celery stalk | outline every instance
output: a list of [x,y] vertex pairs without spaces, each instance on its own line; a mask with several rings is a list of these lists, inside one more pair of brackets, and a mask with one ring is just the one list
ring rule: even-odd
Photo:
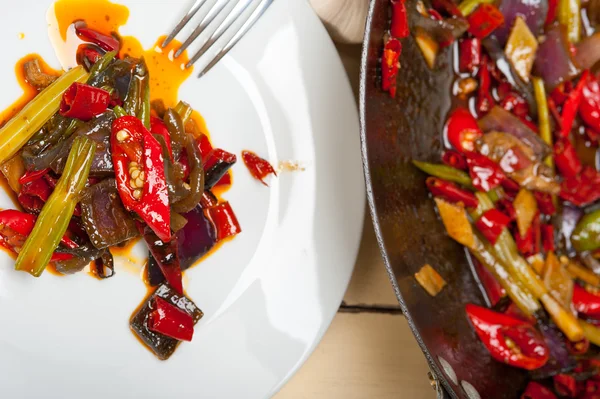
[[85,188],[94,156],[95,148],[95,142],[86,137],[77,137],[74,141],[67,160],[64,171],[57,184],[55,189],[43,208],[17,259],[15,269],[28,272],[37,277],[41,275],[51,258],[53,253],[67,229],[82,190]]
[[39,94],[31,101],[18,113],[0,129],[0,164],[5,162],[17,153],[17,151],[29,141],[33,136],[59,109],[63,94],[74,82],[86,82],[88,74],[82,66],[78,66],[65,73]]

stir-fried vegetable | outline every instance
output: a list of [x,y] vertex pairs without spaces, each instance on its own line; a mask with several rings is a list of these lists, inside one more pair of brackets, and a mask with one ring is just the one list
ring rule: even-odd
[[16,115],[0,129],[0,165],[11,158],[59,109],[63,94],[73,83],[86,81],[88,75],[83,67],[79,66],[72,69],[64,74],[44,90],[30,102]]
[[16,269],[26,271],[37,277],[41,274],[52,257],[52,253],[58,245],[68,226],[81,192],[86,184],[94,153],[95,147],[92,141],[82,137],[74,141],[65,169],[52,194],[44,206],[31,233],[27,239],[16,261]]
[[573,43],[577,43],[580,39],[582,27],[581,16],[580,14],[581,10],[581,4],[580,0],[559,0],[557,12],[557,18],[560,24],[566,27],[569,40]]
[[426,264],[415,274],[415,278],[420,285],[428,292],[428,294],[434,297],[438,295],[446,285],[446,282],[439,274],[434,268],[427,264]]
[[505,51],[507,56],[513,67],[524,82],[529,82],[530,73],[533,66],[538,45],[537,40],[530,30],[522,17],[518,16],[516,17],[512,30],[507,42]]
[[578,252],[595,250],[600,247],[600,210],[597,210],[584,216],[577,225],[571,236],[571,243]]
[[450,237],[469,248],[475,248],[475,238],[472,229],[471,224],[468,219],[464,207],[459,205],[455,205],[438,198],[434,198],[443,223]]
[[412,163],[418,168],[424,172],[428,174],[439,178],[448,181],[460,184],[468,187],[472,185],[471,179],[467,173],[445,165],[441,165],[429,163],[413,160]]

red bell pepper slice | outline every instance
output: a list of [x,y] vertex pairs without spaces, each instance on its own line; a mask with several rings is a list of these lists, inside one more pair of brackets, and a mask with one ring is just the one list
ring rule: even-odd
[[464,73],[468,73],[472,74],[480,65],[482,60],[481,39],[474,37],[472,38],[466,38],[459,41],[459,68],[460,72]]
[[217,235],[217,240],[220,241],[224,239],[241,233],[241,228],[236,216],[228,202],[224,202],[206,210],[206,216],[212,222],[216,229]]
[[410,34],[409,29],[407,17],[407,12],[405,4],[405,0],[391,0],[392,12],[392,16],[390,30],[391,35],[395,38],[399,39],[407,37]]
[[539,332],[531,325],[518,319],[469,303],[466,307],[466,312],[477,334],[490,353],[493,358],[509,365],[529,370],[533,370],[541,367],[549,360],[549,350]]
[[479,78],[478,93],[476,101],[476,110],[479,116],[483,115],[488,113],[494,105],[495,101],[491,93],[491,79],[490,66],[491,62],[487,56],[483,56],[481,64],[478,73]]
[[506,177],[500,166],[487,157],[478,153],[473,152],[468,154],[467,159],[469,170],[473,185],[479,190],[487,192],[494,188],[499,186]]
[[112,36],[106,35],[98,32],[92,29],[85,27],[85,24],[79,23],[75,25],[76,33],[80,38],[84,40],[95,44],[107,51],[118,51],[120,48],[120,43],[118,39]]
[[446,150],[442,157],[442,162],[447,165],[461,170],[467,170],[468,168],[466,158],[462,154],[457,151],[453,150]]
[[504,17],[497,7],[492,4],[482,4],[468,16],[469,27],[468,32],[478,38],[483,39],[493,32],[495,29],[504,24]]
[[488,269],[482,266],[480,262],[475,259],[473,259],[477,275],[483,286],[487,296],[492,306],[496,305],[500,299],[506,296],[506,292],[502,286],[499,283],[492,273],[490,273]]
[[181,341],[191,341],[194,333],[194,321],[191,315],[163,299],[157,296],[155,298],[155,310],[150,313],[147,325],[150,330]]
[[521,399],[558,399],[551,390],[544,386],[534,381],[530,381],[527,386],[523,394],[521,395]]
[[269,174],[273,174],[277,177],[277,174],[270,163],[254,153],[250,151],[244,150],[242,153],[242,158],[246,166],[254,178],[260,181],[263,185],[268,186],[268,184],[264,180]]
[[213,147],[209,139],[206,135],[202,134],[197,139],[198,146],[200,154],[202,155],[203,161],[205,164],[207,160],[207,158],[213,150]]
[[165,123],[164,123],[162,119],[155,117],[151,116],[150,123],[151,121],[151,126],[150,130],[152,134],[160,135],[164,140],[168,150],[171,160],[173,160],[173,155],[170,135]]
[[585,315],[591,317],[600,317],[600,295],[596,295],[591,293],[582,287],[575,283],[573,291],[572,302],[574,307],[577,312]]
[[560,132],[561,137],[568,137],[570,133],[576,115],[577,115],[579,107],[581,103],[584,87],[587,85],[590,73],[587,69],[582,75],[574,90],[569,93],[568,97],[563,106],[562,115],[562,124]]
[[445,130],[445,136],[449,143],[458,151],[462,153],[467,153],[475,151],[475,141],[483,135],[483,134],[478,125],[476,120],[466,108],[456,108],[450,115],[446,123]]
[[585,123],[596,132],[600,131],[600,84],[598,80],[594,75],[590,75],[590,78],[583,88],[582,93],[582,99],[579,110],[579,114]]
[[542,235],[541,226],[539,212],[535,216],[531,225],[524,236],[521,235],[516,225],[515,227],[514,225],[513,234],[517,248],[524,256],[528,256],[536,254],[540,252],[541,236]]
[[38,171],[28,171],[19,179],[19,183],[21,184],[25,184],[31,182],[40,178],[47,174],[50,170],[50,168],[46,168]]
[[482,234],[487,238],[490,243],[495,244],[499,236],[502,232],[510,223],[510,218],[498,210],[496,209],[490,209],[483,214],[475,223],[475,225]]
[[220,186],[227,186],[232,184],[231,174],[228,171],[215,185],[215,187]]
[[434,177],[428,177],[426,180],[426,185],[434,197],[440,197],[452,203],[461,204],[468,208],[476,208],[478,205],[478,200],[473,193],[465,190],[452,183],[442,179]]
[[[140,120],[132,116],[125,116],[115,120],[112,127],[111,142],[111,147],[117,185],[120,197],[126,209],[135,212],[142,218],[161,240],[167,242],[171,240],[170,217],[170,208],[161,145],[153,135],[145,128]],[[140,172],[135,180],[130,173]],[[145,173],[141,178],[141,172]]]
[[543,247],[546,253],[555,250],[555,243],[554,226],[550,224],[541,224],[541,235]]
[[539,192],[534,192],[534,196],[535,196],[538,208],[542,214],[553,216],[556,212],[556,208],[551,194],[547,193]]
[[552,377],[555,391],[561,396],[565,396],[571,398],[575,398],[577,395],[577,382],[572,375],[564,374],[559,374]]
[[399,67],[399,60],[402,50],[402,46],[399,40],[392,37],[385,44],[381,61],[382,77],[382,90],[388,92],[393,99],[395,97],[397,89],[397,78]]
[[62,116],[79,119],[85,121],[89,120],[96,116],[101,114],[107,110],[110,100],[110,94],[108,91],[81,83],[75,82],[64,93],[60,106],[60,113]]
[[567,137],[558,140],[554,146],[554,157],[556,165],[561,175],[568,178],[578,175],[582,169],[582,164],[578,156],[575,148]]
[[560,198],[570,202],[577,206],[584,206],[600,199],[600,174],[592,167],[588,166],[584,166],[580,174],[574,177],[565,178],[561,184]]

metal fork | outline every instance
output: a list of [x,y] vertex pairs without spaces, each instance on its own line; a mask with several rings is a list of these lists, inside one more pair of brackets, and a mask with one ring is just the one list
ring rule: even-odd
[[[179,57],[198,37],[203,32],[209,28],[217,16],[223,12],[227,5],[234,1],[238,1],[236,5],[230,9],[225,18],[216,28],[209,38],[205,41],[201,47],[192,57],[186,65],[186,69],[190,67],[209,50],[240,17],[249,6],[254,3],[257,4],[254,10],[243,25],[239,29],[215,55],[213,59],[205,66],[198,76],[198,78],[202,77],[224,57],[251,28],[273,2],[275,0],[217,0],[207,11],[198,25],[191,34],[174,54],[175,58]],[[162,48],[165,48],[190,21],[208,0],[196,0],[193,5],[187,13],[168,36],[162,44]]]

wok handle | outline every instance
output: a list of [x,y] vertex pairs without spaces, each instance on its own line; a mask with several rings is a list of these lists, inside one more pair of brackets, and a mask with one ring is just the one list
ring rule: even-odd
[[429,371],[428,374],[431,386],[436,390],[436,399],[452,399],[452,397],[446,390],[438,378],[433,371]]

